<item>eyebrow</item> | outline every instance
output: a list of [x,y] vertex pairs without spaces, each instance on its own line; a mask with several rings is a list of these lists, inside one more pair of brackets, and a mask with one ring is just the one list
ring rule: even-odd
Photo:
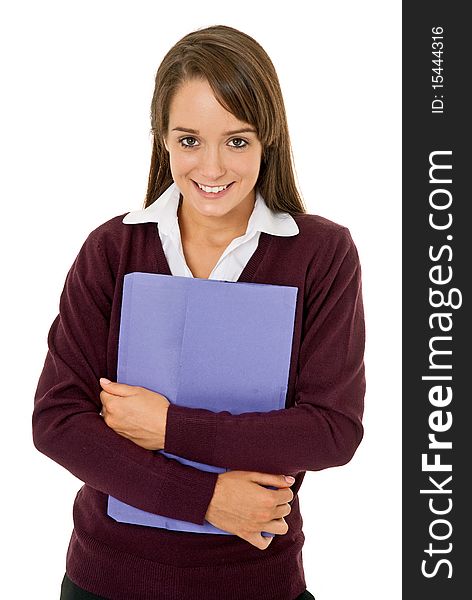
[[[257,133],[255,129],[251,128],[245,128],[241,129],[229,131],[224,132],[223,135],[230,135],[242,133],[246,132],[250,132]],[[189,128],[180,127],[176,127],[171,130],[174,131],[178,131],[187,132],[199,135],[199,131]]]

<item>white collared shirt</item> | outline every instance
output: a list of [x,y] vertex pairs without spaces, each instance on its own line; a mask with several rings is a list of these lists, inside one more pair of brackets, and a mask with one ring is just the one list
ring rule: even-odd
[[[268,208],[260,192],[256,188],[256,197],[253,211],[248,221],[246,233],[241,236],[234,238],[224,251],[210,274],[208,279],[216,279],[226,281],[236,281],[239,277],[258,245],[259,238],[262,231],[272,235],[291,236],[298,234],[299,230],[295,221],[289,213],[284,213],[275,212]],[[121,221],[126,224],[133,224],[149,222],[158,222],[158,229],[164,252],[172,275],[194,277],[186,262],[183,251],[177,213],[180,197],[180,190],[174,182],[151,204],[147,208],[129,212]]]

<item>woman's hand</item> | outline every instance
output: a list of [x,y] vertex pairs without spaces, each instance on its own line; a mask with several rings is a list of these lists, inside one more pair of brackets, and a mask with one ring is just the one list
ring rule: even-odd
[[[287,516],[291,511],[291,502],[294,496],[289,484],[285,479],[284,475],[276,475],[257,472],[238,471],[234,470],[219,474],[212,499],[208,508],[205,519],[216,527],[234,534],[262,550],[268,547],[273,538],[262,536],[262,531],[281,535],[287,533],[288,526],[283,517]],[[280,489],[271,490],[262,486],[273,486]]]
[[116,382],[112,382],[102,377],[99,382],[103,389],[100,393],[100,397],[102,404],[102,415],[106,424],[120,435],[149,450],[159,450],[164,448],[167,413],[168,407],[170,403],[165,396],[142,387],[129,385]]

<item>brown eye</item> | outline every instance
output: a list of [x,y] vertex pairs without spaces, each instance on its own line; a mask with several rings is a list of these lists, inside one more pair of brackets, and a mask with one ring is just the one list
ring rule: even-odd
[[[238,142],[237,144],[232,147],[239,148],[243,148],[247,146],[249,144],[244,139],[240,138],[234,138],[234,139],[230,141],[234,142]],[[240,143],[241,141],[242,143],[242,144]]]
[[[185,148],[190,148],[195,146],[196,139],[194,137],[188,136],[187,137],[181,138],[179,141],[180,145]],[[187,143],[182,143],[186,140],[190,140],[193,142],[189,144]]]

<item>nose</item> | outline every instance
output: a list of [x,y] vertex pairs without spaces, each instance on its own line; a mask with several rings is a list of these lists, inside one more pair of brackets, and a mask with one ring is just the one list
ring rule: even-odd
[[201,177],[205,183],[215,183],[219,181],[226,171],[226,168],[224,164],[223,158],[218,147],[207,146],[200,155],[200,159],[199,170],[201,174]]

